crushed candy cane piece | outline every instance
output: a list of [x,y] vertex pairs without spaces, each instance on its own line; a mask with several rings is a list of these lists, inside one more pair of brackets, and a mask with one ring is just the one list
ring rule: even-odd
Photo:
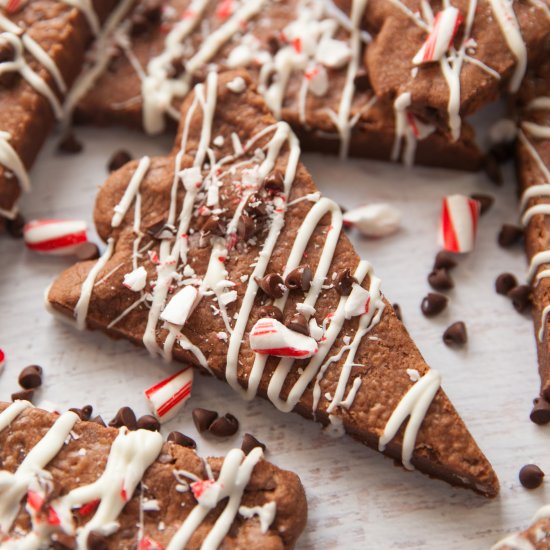
[[330,38],[323,38],[319,43],[317,48],[315,57],[316,61],[330,68],[341,68],[349,62],[351,58],[351,50],[347,43],[343,41]]
[[71,220],[45,219],[31,221],[25,225],[23,231],[25,244],[28,249],[44,254],[55,255],[70,255],[75,254],[80,245],[87,242],[87,226],[85,222],[81,220]]
[[201,506],[208,508],[214,508],[218,501],[222,487],[220,483],[215,480],[208,479],[193,482],[190,485],[191,490],[195,498]]
[[169,420],[175,416],[189,398],[191,394],[193,379],[193,371],[191,367],[186,368],[145,390],[144,394],[154,415],[161,423]]
[[480,202],[463,195],[456,194],[443,198],[439,235],[440,245],[446,250],[451,252],[464,253],[472,251],[474,247],[480,210]]
[[413,64],[417,65],[436,61],[440,60],[451,46],[458,29],[463,22],[463,18],[459,10],[452,6],[450,6],[437,13],[434,19],[432,27],[424,43],[413,59]]
[[200,295],[198,290],[195,286],[188,285],[179,290],[170,300],[160,315],[161,319],[177,326],[183,326],[200,300]]
[[244,92],[246,88],[246,83],[245,81],[242,77],[238,76],[234,78],[231,81],[226,84],[227,88],[234,93],[235,93],[239,94]]
[[305,72],[305,77],[309,83],[309,88],[313,94],[318,97],[322,97],[327,93],[329,85],[328,74],[324,66],[320,64],[316,64],[310,69]]
[[318,325],[314,318],[311,318],[308,323],[308,325],[311,337],[313,337],[316,341],[320,341],[322,339],[324,335],[324,331],[322,327]]
[[261,318],[256,322],[251,331],[250,336],[250,345],[253,351],[260,354],[282,357],[308,358],[314,355],[319,350],[315,339],[295,331],[291,330],[277,320],[270,318]]
[[144,537],[140,539],[138,546],[138,550],[162,550],[162,546],[158,543],[152,539],[146,536],[144,536]]
[[364,236],[371,237],[382,237],[390,235],[394,233],[399,229],[401,222],[401,212],[395,207],[386,203],[373,203],[347,211],[343,216],[344,226],[357,228]]
[[201,188],[203,180],[200,168],[198,166],[194,166],[189,168],[184,169],[179,172],[179,175],[183,182],[186,191],[191,191]]
[[144,289],[146,285],[147,276],[147,272],[143,266],[141,266],[124,275],[123,285],[127,288],[135,292],[138,292]]
[[369,292],[358,284],[354,283],[352,287],[352,290],[346,301],[344,308],[344,314],[347,321],[353,317],[365,314],[369,311],[370,301],[370,296]]
[[0,347],[0,372],[2,371],[5,365],[6,359],[5,352]]

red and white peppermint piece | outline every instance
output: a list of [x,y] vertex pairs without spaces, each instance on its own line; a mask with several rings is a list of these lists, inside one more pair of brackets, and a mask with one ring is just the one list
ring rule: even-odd
[[436,15],[431,29],[423,45],[413,59],[413,64],[418,65],[440,60],[446,52],[451,46],[458,29],[463,21],[463,17],[457,8],[450,6],[441,11]]
[[214,508],[218,501],[222,487],[221,483],[215,480],[208,479],[194,482],[189,485],[195,498],[201,506],[208,508]]
[[127,288],[135,292],[139,292],[145,288],[147,279],[147,272],[143,266],[141,266],[124,275],[123,285]]
[[291,330],[277,320],[270,318],[261,318],[256,322],[251,331],[249,339],[252,350],[258,354],[282,357],[308,358],[314,355],[319,350],[315,339],[295,331]]
[[193,379],[193,371],[191,367],[186,368],[145,390],[144,394],[154,415],[161,423],[169,420],[175,416],[189,398],[191,394]]
[[352,290],[346,301],[344,308],[344,314],[347,321],[353,317],[365,314],[369,311],[370,303],[370,296],[369,292],[358,284],[354,283],[352,287]]
[[394,233],[399,229],[401,221],[401,212],[394,206],[384,203],[374,203],[366,205],[347,211],[343,216],[343,222],[345,226],[357,228],[362,234],[368,237],[383,237]]
[[138,550],[162,550],[162,546],[158,543],[152,539],[146,536],[144,536],[144,537],[140,539],[138,546]]
[[6,359],[5,357],[5,353],[0,347],[0,373],[3,369],[5,364]]
[[203,179],[201,171],[199,167],[193,166],[194,167],[186,168],[179,172],[179,175],[187,192],[192,191],[197,189],[201,187]]
[[328,74],[324,66],[320,64],[316,64],[305,72],[305,77],[309,84],[309,90],[315,95],[319,97],[323,96],[327,93],[329,85],[328,78]]
[[179,290],[170,300],[160,315],[161,319],[175,325],[183,326],[200,300],[198,288],[188,285]]
[[87,228],[86,223],[80,220],[66,220],[46,219],[44,220],[35,220],[28,223],[24,226],[24,240],[27,248],[44,254],[57,255],[70,255],[74,254],[79,246],[88,241],[86,232]]
[[457,194],[443,198],[439,237],[440,245],[446,250],[451,252],[464,253],[472,251],[474,247],[480,210],[480,206],[479,202],[466,196]]

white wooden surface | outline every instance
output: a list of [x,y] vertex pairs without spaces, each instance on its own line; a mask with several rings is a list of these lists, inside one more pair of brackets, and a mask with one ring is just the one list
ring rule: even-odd
[[[521,249],[506,252],[496,246],[496,235],[501,222],[515,220],[515,190],[510,170],[506,186],[498,190],[482,176],[419,168],[411,170],[368,161],[352,161],[344,165],[335,159],[308,155],[304,159],[322,191],[349,208],[367,201],[388,201],[400,208],[404,216],[403,229],[393,237],[370,242],[351,234],[361,255],[375,264],[386,294],[401,305],[406,325],[430,364],[444,374],[444,387],[496,469],[502,484],[501,496],[493,502],[394,466],[391,461],[351,440],[328,438],[317,425],[293,415],[284,415],[265,402],[243,403],[225,384],[197,375],[191,400],[184,412],[164,429],[179,429],[197,439],[199,452],[219,454],[240,443],[240,436],[247,430],[269,445],[269,458],[282,467],[294,470],[301,476],[309,498],[309,522],[298,548],[447,549],[481,549],[490,547],[504,533],[527,524],[535,510],[550,499],[549,488],[529,492],[520,486],[517,477],[520,466],[533,460],[550,474],[550,431],[529,422],[530,403],[537,391],[535,348],[530,318],[518,316],[507,300],[493,292],[494,277],[504,270],[523,276],[526,267]],[[8,361],[0,379],[0,400],[17,390],[17,374],[26,364],[37,363],[45,368],[45,383],[35,402],[46,399],[65,407],[92,404],[108,421],[120,405],[127,404],[143,415],[147,410],[141,391],[174,369],[125,342],[114,342],[100,334],[77,332],[49,317],[43,307],[43,291],[68,260],[38,256],[25,250],[21,242],[0,238],[0,347],[6,351]],[[22,202],[26,218],[77,217],[90,221],[95,192],[106,176],[105,161],[113,150],[123,146],[137,155],[162,153],[170,147],[169,139],[150,139],[114,130],[108,139],[102,130],[80,130],[86,153],[72,157],[56,156],[53,141],[48,144],[33,172],[35,191]],[[447,313],[434,320],[424,319],[418,305],[428,289],[426,278],[437,250],[436,231],[441,197],[451,192],[488,192],[496,195],[495,207],[481,220],[477,248],[453,273],[457,283]],[[190,410],[197,406],[232,412],[241,420],[241,433],[225,443],[199,438],[190,419]],[[465,320],[471,341],[463,352],[450,350],[440,341],[444,328],[453,320]]]

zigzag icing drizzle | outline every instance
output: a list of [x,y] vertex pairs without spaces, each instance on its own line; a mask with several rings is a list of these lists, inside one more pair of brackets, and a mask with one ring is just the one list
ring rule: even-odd
[[[286,122],[279,122],[262,130],[239,148],[235,154],[217,160],[212,146],[212,126],[217,100],[217,73],[210,72],[206,84],[197,85],[194,99],[187,113],[182,133],[181,148],[176,156],[167,227],[179,222],[174,242],[162,239],[158,255],[157,276],[152,293],[143,343],[152,355],[160,355],[170,361],[176,342],[184,349],[191,351],[204,368],[209,369],[207,360],[200,349],[181,333],[182,327],[166,323],[168,334],[162,346],[157,340],[157,328],[161,313],[168,301],[168,290],[181,279],[181,274],[187,269],[188,236],[197,197],[222,184],[227,163],[237,161],[248,168],[247,176],[261,182],[273,169],[283,146],[288,145],[288,160],[284,174],[284,191],[273,198],[273,209],[265,238],[252,271],[247,277],[245,291],[233,325],[227,316],[224,305],[234,283],[228,280],[224,262],[235,243],[237,224],[247,200],[258,188],[253,185],[248,188],[242,183],[243,193],[224,237],[214,237],[207,270],[203,277],[195,281],[202,299],[212,299],[223,318],[229,335],[225,375],[228,384],[246,399],[255,397],[266,366],[267,356],[256,354],[246,389],[242,386],[237,373],[241,346],[254,302],[259,289],[256,281],[264,276],[285,221],[291,188],[295,178],[300,154],[299,143]],[[294,358],[280,358],[270,380],[267,393],[272,403],[280,410],[287,412],[293,410],[310,384],[314,381],[314,401],[312,413],[316,413],[321,395],[320,384],[328,366],[346,356],[336,390],[327,412],[333,415],[339,407],[349,409],[362,382],[360,375],[354,378],[350,391],[345,395],[360,342],[379,321],[385,308],[380,289],[380,279],[375,276],[369,263],[362,260],[356,267],[354,275],[360,284],[369,276],[370,305],[359,319],[359,325],[353,339],[344,343],[336,355],[328,355],[341,333],[346,317],[346,307],[349,297],[341,297],[338,306],[325,320],[325,334],[319,343],[318,350],[301,373],[285,400],[280,397],[281,390],[294,364]],[[310,288],[303,299],[300,309],[308,321],[315,311],[316,302],[327,279],[342,227],[342,214],[337,204],[330,200],[316,196],[311,198],[314,202],[298,230],[284,270],[283,277],[300,265],[307,246],[318,224],[328,213],[330,222]],[[403,448],[403,462],[409,468],[418,430],[440,383],[440,377],[435,371],[431,371],[409,389],[388,423],[381,448],[396,435],[395,422],[400,419],[399,425],[410,415]],[[199,107],[203,112],[201,136],[192,167],[181,172],[181,160],[186,153],[191,120]],[[136,214],[140,203],[139,185],[146,173],[141,160],[121,200],[127,212],[132,200],[136,200]],[[88,304],[98,272],[104,265],[103,258],[111,255],[114,242],[110,239],[107,252],[90,272],[82,288],[79,304]],[[180,212],[176,212],[177,189],[183,182],[186,192]],[[84,326],[85,308],[77,306],[76,313],[80,328]],[[288,297],[288,289],[283,295],[273,304],[283,310]],[[134,230],[138,239],[141,233],[138,214],[134,220]],[[268,143],[258,151],[258,140],[270,137]],[[130,311],[144,300],[142,296],[125,311]],[[201,172],[207,159],[209,165],[206,176]],[[136,247],[134,243],[133,266],[137,266]],[[244,156],[251,151],[256,151],[250,161]],[[116,318],[116,323],[124,317],[124,312]],[[214,200],[213,209],[219,204]]]
[[[128,431],[125,427],[121,428],[111,447],[104,470],[94,483],[78,487],[47,503],[47,521],[42,517],[44,504],[53,488],[53,477],[46,467],[72,438],[73,429],[79,417],[70,411],[60,416],[37,444],[30,451],[14,473],[0,469],[0,534],[2,547],[11,550],[38,550],[48,543],[52,535],[60,530],[69,535],[76,536],[77,549],[87,549],[88,537],[92,531],[108,536],[117,532],[119,526],[117,519],[134,494],[146,471],[159,455],[163,444],[161,433],[146,430]],[[238,512],[247,519],[258,513],[262,522],[262,531],[266,532],[275,518],[276,506],[274,502],[269,503],[266,510],[241,507],[242,496],[256,465],[263,456],[262,448],[255,448],[246,457],[240,449],[233,449],[226,456],[217,479],[202,480],[190,472],[175,471],[184,490],[190,490],[185,478],[207,485],[208,498],[203,498],[197,493],[198,502],[189,513],[167,545],[167,550],[182,549],[209,513],[224,499],[228,499],[223,510],[202,543],[201,548],[207,550],[218,548],[230,529]],[[25,401],[15,401],[0,414],[0,431],[7,429],[18,416],[33,405]],[[32,527],[29,533],[7,536],[20,512],[20,503],[26,495],[27,499],[25,507],[31,518]],[[77,528],[74,523],[73,510],[94,503],[95,510],[88,522]],[[144,502],[140,499],[140,518],[136,517],[138,528],[138,546],[144,540],[142,515]]]

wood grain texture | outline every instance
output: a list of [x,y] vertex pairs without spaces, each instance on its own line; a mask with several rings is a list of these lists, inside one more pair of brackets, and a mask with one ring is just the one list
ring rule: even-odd
[[[333,157],[304,156],[321,190],[348,208],[369,201],[389,201],[403,212],[403,228],[397,235],[381,240],[366,240],[350,233],[362,257],[371,261],[383,280],[383,292],[401,307],[406,325],[431,366],[443,372],[443,386],[499,474],[503,494],[493,502],[393,466],[392,462],[352,441],[328,437],[317,426],[294,415],[284,415],[265,402],[245,403],[224,384],[197,375],[190,404],[163,431],[178,429],[197,439],[200,454],[220,454],[239,444],[245,430],[268,444],[270,459],[279,466],[298,472],[309,496],[310,520],[297,548],[442,549],[485,549],[505,533],[526,525],[538,507],[550,500],[550,490],[525,491],[516,477],[522,464],[534,461],[550,474],[550,430],[533,425],[527,418],[538,387],[534,340],[530,317],[518,315],[507,300],[494,292],[494,278],[503,271],[512,271],[522,280],[527,269],[522,250],[504,251],[495,244],[500,224],[516,220],[515,184],[510,170],[505,188],[494,188],[483,176],[419,168],[411,170],[374,162],[350,161],[344,165]],[[5,399],[16,389],[19,370],[29,363],[39,363],[45,368],[45,384],[34,402],[44,399],[66,407],[91,403],[107,420],[125,403],[143,415],[147,410],[142,391],[175,369],[125,342],[114,342],[99,334],[81,333],[51,318],[43,308],[43,291],[69,260],[39,256],[24,250],[21,242],[0,239],[0,347],[6,351],[7,364],[0,378],[0,398]],[[21,204],[28,219],[43,217],[78,217],[90,221],[96,189],[105,179],[107,158],[122,145],[135,154],[161,154],[169,149],[171,140],[151,139],[113,130],[108,141],[102,131],[88,130],[78,132],[85,144],[85,155],[59,157],[51,140],[32,173],[35,189]],[[436,234],[441,198],[448,193],[473,191],[495,194],[495,205],[481,221],[477,248],[453,273],[456,283],[447,312],[433,320],[423,318],[419,303],[429,289],[426,279],[437,249]],[[189,414],[194,405],[234,413],[241,422],[240,434],[224,443],[198,437]],[[466,322],[470,340],[464,351],[449,350],[440,340],[443,329],[455,319]]]

